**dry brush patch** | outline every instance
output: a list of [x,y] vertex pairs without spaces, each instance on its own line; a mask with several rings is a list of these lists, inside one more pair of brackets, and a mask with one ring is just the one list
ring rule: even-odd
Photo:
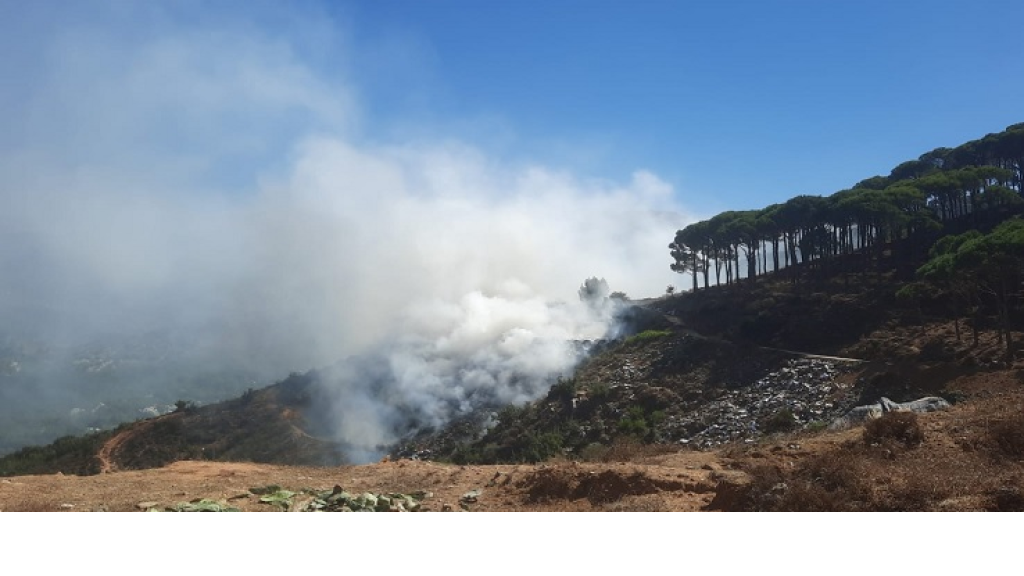
[[733,510],[792,511],[903,511],[1024,510],[1024,471],[1021,466],[1020,450],[1024,443],[1024,416],[1014,410],[1008,410],[1004,399],[956,409],[956,413],[919,416],[906,413],[891,413],[865,426],[861,437],[786,463],[761,463],[752,459],[743,462],[751,481],[746,486],[730,488],[734,493],[722,507]]
[[871,446],[884,445],[891,450],[893,444],[908,448],[915,448],[921,445],[924,440],[924,432],[920,425],[916,414],[909,412],[890,412],[877,419],[868,421],[864,426],[863,437],[864,443]]
[[586,500],[593,506],[600,506],[618,502],[629,496],[657,495],[662,492],[684,491],[688,486],[683,482],[652,477],[642,470],[634,468],[624,469],[587,470],[577,468],[553,467],[537,469],[518,482],[517,487],[523,489],[528,503],[542,503],[556,501],[571,501]]
[[671,505],[664,496],[657,494],[649,494],[647,495],[627,496],[618,501],[603,506],[600,510],[611,512],[667,512],[672,511]]
[[587,447],[580,454],[581,459],[588,462],[617,463],[646,463],[660,456],[674,453],[680,451],[677,446],[661,444],[647,444],[633,437],[621,437],[608,446],[596,444]]

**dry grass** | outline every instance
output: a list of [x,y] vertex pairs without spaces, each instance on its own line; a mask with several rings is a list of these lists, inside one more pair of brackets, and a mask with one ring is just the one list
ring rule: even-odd
[[866,445],[887,445],[895,443],[911,449],[921,445],[924,440],[924,432],[919,424],[917,415],[909,412],[890,412],[877,419],[869,421],[864,425],[863,440]]
[[989,446],[998,456],[1016,461],[1024,460],[1024,415],[1018,414],[993,422],[990,427],[986,439]]
[[609,512],[666,512],[671,511],[669,504],[663,496],[655,494],[650,495],[628,496],[616,502],[604,506],[601,510]]
[[[599,472],[572,468],[542,468],[529,474],[517,484],[527,494],[529,503],[586,500],[595,506],[605,506],[620,502],[627,497],[648,496],[656,496],[662,491],[674,491],[683,490],[685,486],[683,482],[656,478],[639,469],[607,469]],[[640,505],[635,502],[622,505],[627,507]],[[651,507],[650,502],[642,506]]]
[[50,502],[39,500],[27,500],[10,503],[6,503],[0,510],[0,512],[46,512],[67,511],[71,508],[62,508],[58,505]]
[[678,451],[678,447],[670,445],[658,444],[646,444],[634,438],[626,437],[615,440],[610,446],[596,445],[587,446],[580,454],[581,459],[588,462],[613,463],[647,463],[652,459]]
[[851,440],[786,463],[746,460],[744,465],[752,480],[729,508],[739,510],[800,511],[1024,511],[1024,417],[1019,410],[1024,394],[1017,390],[955,408],[948,414],[915,415],[902,413],[892,413],[865,426],[861,440]]

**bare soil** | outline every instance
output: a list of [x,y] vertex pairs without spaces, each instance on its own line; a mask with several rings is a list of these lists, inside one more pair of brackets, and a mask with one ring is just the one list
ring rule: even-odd
[[[312,490],[323,491],[339,485],[350,492],[398,493],[428,492],[422,503],[425,511],[591,511],[595,510],[696,511],[706,506],[714,495],[717,474],[725,474],[720,457],[710,453],[688,452],[653,458],[641,463],[601,464],[558,462],[535,465],[464,466],[407,460],[356,466],[308,467],[197,461],[180,461],[158,469],[113,472],[90,476],[55,475],[10,477],[0,480],[0,508],[4,511],[134,511],[172,507],[177,503],[205,499],[221,501],[245,511],[278,511],[275,507],[260,502],[249,490],[274,484],[293,491]],[[460,504],[461,497],[474,489],[481,492],[474,503]]]

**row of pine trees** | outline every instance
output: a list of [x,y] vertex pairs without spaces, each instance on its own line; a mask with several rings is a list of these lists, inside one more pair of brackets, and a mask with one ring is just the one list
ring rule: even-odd
[[898,270],[913,272],[932,243],[946,233],[990,229],[1024,208],[1024,122],[954,148],[939,148],[894,168],[888,176],[876,176],[828,196],[803,195],[757,210],[729,211],[679,230],[670,246],[673,271],[691,274],[693,290],[714,285],[756,281],[759,276],[788,268],[794,282],[803,270],[828,272],[839,259],[847,271],[880,271],[883,258],[888,257]]
[[803,195],[759,210],[729,211],[679,230],[670,246],[673,271],[691,274],[693,291],[720,284],[733,285],[756,283],[761,275],[779,273],[798,285],[802,278],[827,278],[838,272],[881,275],[894,270],[902,282],[898,296],[918,304],[925,299],[944,302],[955,320],[956,334],[960,339],[960,317],[970,317],[975,346],[978,342],[978,328],[986,311],[993,314],[1009,362],[1014,358],[1013,328],[1020,301],[1024,300],[1024,200],[1024,122],[954,148],[939,148],[898,166],[887,176],[875,176],[829,196]]

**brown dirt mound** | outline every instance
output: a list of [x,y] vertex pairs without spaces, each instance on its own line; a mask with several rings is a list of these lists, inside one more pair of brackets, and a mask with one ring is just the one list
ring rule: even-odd
[[605,504],[618,501],[627,496],[654,494],[664,491],[684,490],[686,486],[683,482],[654,479],[641,471],[634,471],[627,473],[615,470],[607,470],[599,472],[575,472],[570,470],[554,468],[539,469],[520,482],[519,486],[525,489],[528,495],[528,501],[533,503],[556,500],[573,500],[586,499],[593,505]]

